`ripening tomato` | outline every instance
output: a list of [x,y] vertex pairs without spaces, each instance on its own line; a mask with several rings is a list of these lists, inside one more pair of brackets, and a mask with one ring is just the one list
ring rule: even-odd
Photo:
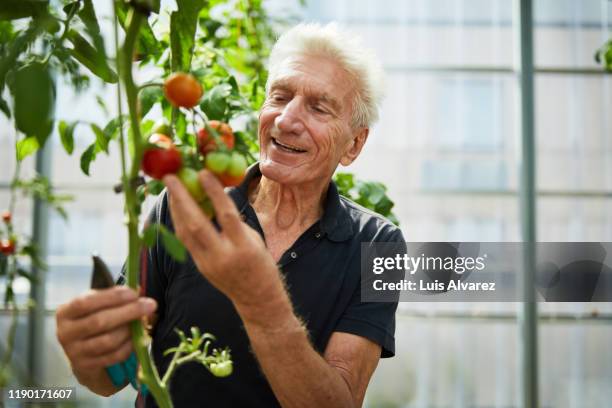
[[2,212],[2,220],[7,224],[11,223],[12,215],[10,211],[7,210]]
[[209,170],[218,175],[224,173],[230,164],[231,160],[231,156],[223,152],[211,152],[206,155],[205,163],[205,167]]
[[236,177],[232,176],[227,173],[223,173],[225,174],[217,175],[218,180],[219,179],[223,186],[228,187],[232,187],[240,185],[240,184],[244,179],[245,175],[237,176]]
[[238,177],[243,176],[247,168],[247,162],[243,155],[242,155],[237,152],[232,152],[230,161],[227,167],[226,171],[230,176],[234,177]]
[[0,252],[4,254],[5,255],[10,255],[14,253],[15,251],[15,241],[11,239],[2,239],[0,242]]
[[146,149],[144,153],[141,167],[144,172],[151,177],[159,180],[168,174],[173,174],[179,171],[182,165],[182,158],[180,152],[176,148],[168,136],[161,134],[153,134],[149,139],[149,143],[154,145]]
[[164,84],[164,92],[166,97],[174,107],[192,108],[197,105],[203,94],[203,90],[202,87],[195,77],[190,74],[179,72],[170,75],[166,80]]
[[163,148],[167,148],[174,147],[174,143],[170,137],[165,134],[156,132],[151,135],[148,140],[149,143],[157,146]]
[[[235,144],[235,138],[232,129],[229,124],[215,120],[208,121],[208,126],[217,131],[222,140],[228,149],[233,149]],[[201,153],[205,155],[217,149],[217,145],[214,137],[209,134],[206,128],[203,128],[198,131],[198,145]]]

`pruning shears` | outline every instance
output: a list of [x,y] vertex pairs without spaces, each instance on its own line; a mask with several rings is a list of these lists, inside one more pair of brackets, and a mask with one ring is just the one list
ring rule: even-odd
[[[147,395],[147,390],[146,385],[142,384],[138,385],[137,378],[138,363],[135,352],[132,352],[127,360],[105,368],[112,383],[117,387],[122,387],[127,379],[136,391],[141,391],[143,395]],[[113,277],[104,261],[98,255],[92,255],[93,267],[90,287],[93,289],[104,289],[109,288],[115,285]]]

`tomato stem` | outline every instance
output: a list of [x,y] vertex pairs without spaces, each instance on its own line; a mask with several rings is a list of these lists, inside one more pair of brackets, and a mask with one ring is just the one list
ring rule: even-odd
[[[132,63],[136,44],[141,26],[147,17],[144,13],[131,7],[126,20],[126,34],[123,46],[118,56],[119,64],[119,74],[124,87],[128,106],[133,148],[129,174],[126,174],[125,154],[122,154],[122,179],[124,187],[125,201],[125,209],[128,218],[127,223],[129,247],[127,267],[127,285],[133,289],[138,289],[139,282],[140,252],[142,248],[142,242],[138,230],[138,218],[140,214],[140,204],[135,189],[131,188],[130,182],[138,177],[139,170],[145,144],[141,137],[138,103],[138,92],[139,88],[135,85],[132,73]],[[130,324],[133,346],[140,364],[138,378],[141,383],[146,385],[161,408],[171,408],[173,404],[167,386],[161,382],[159,375],[148,351],[150,339],[146,332],[142,321],[136,320]]]
[[139,92],[146,88],[151,87],[158,87],[163,88],[164,84],[160,82],[151,82],[143,84],[137,87],[138,91]]

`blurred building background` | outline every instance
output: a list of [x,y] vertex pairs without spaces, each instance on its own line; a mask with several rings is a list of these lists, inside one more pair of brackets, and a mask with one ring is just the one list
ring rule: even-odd
[[[269,2],[271,11],[280,15],[292,14],[305,21],[337,21],[359,33],[381,58],[387,73],[387,99],[362,155],[350,169],[363,179],[383,181],[387,185],[405,236],[410,241],[520,241],[519,189],[520,129],[519,83],[515,68],[519,47],[515,33],[517,23],[511,0],[308,0],[304,8],[290,6],[277,0]],[[592,54],[611,35],[612,3],[606,0],[534,0],[535,111],[537,180],[537,235],[539,241],[612,241],[612,79],[595,64]],[[518,304],[476,304],[404,303],[398,312],[397,357],[381,362],[367,394],[365,407],[444,408],[448,407],[503,408],[520,406],[520,332],[517,320]],[[124,229],[121,198],[110,189],[119,179],[119,161],[103,156],[94,162],[90,179],[79,173],[78,155],[68,158],[55,137],[50,173],[58,191],[74,194],[77,200],[68,205],[69,222],[49,213],[49,269],[46,280],[45,360],[41,366],[49,385],[75,384],[55,337],[54,308],[88,288],[91,252],[100,253],[117,273],[126,254],[127,242]],[[542,407],[568,408],[603,407],[612,405],[612,306],[608,304],[539,304],[539,380]],[[59,92],[58,116],[63,119],[94,118],[100,123],[105,114],[88,94],[77,97],[65,89]],[[12,146],[15,137],[3,116],[0,131],[0,206],[7,202],[7,188],[14,162]],[[99,398],[79,387],[78,396],[85,406],[132,406],[135,393],[128,389],[109,399]],[[33,203],[23,199],[15,216],[28,231]],[[25,316],[18,332],[20,365],[27,350],[27,333]],[[115,104],[115,90],[94,88],[91,93],[102,93],[111,109]],[[78,130],[77,153],[90,144],[90,133]],[[9,317],[0,314],[0,334],[4,331]],[[29,158],[23,168],[31,173],[34,161]],[[30,289],[24,283],[20,292],[25,296]]]

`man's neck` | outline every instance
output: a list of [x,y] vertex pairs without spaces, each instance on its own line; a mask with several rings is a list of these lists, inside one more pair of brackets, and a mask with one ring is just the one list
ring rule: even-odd
[[323,205],[328,187],[328,182],[315,183],[306,185],[292,186],[283,185],[262,176],[257,185],[249,193],[249,200],[258,215],[269,231],[264,230],[266,234],[284,231],[301,230],[307,228],[319,219],[323,213]]

